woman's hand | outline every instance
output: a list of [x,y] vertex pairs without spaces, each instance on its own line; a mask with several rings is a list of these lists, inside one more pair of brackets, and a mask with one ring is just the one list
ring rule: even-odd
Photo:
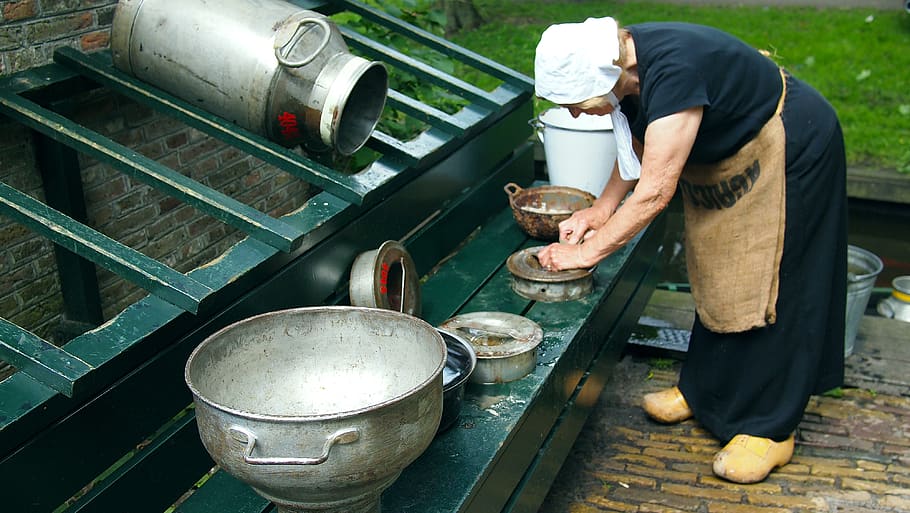
[[609,216],[605,216],[600,210],[595,207],[591,207],[574,212],[571,217],[559,223],[559,241],[568,244],[579,244],[593,233],[592,232],[604,224]]
[[542,267],[549,271],[560,271],[569,269],[584,268],[592,267],[596,262],[589,262],[584,250],[584,244],[576,244],[554,243],[542,249],[538,252],[537,257]]

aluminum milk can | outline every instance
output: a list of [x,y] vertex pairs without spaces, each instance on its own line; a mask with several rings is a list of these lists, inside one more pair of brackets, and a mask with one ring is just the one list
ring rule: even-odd
[[351,54],[337,27],[325,16],[279,0],[120,0],[116,9],[112,29],[111,45],[114,65],[121,70],[214,114],[286,147],[301,145],[313,151],[334,149],[343,155],[351,155],[367,141],[382,113],[388,90],[388,73],[384,65]]

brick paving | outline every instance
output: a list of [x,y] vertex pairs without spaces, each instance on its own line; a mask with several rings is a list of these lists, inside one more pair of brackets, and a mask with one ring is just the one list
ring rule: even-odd
[[712,457],[721,448],[718,442],[693,419],[674,426],[661,425],[648,419],[638,405],[641,395],[676,384],[681,361],[630,347],[620,361],[538,513],[658,512],[735,513],[832,512],[845,513],[910,512],[910,376],[904,376],[910,362],[910,327],[906,323],[867,316],[862,325],[857,346],[847,361],[845,386],[836,394],[812,397],[797,434],[797,446],[791,463],[773,473],[762,484],[737,485],[716,478],[711,471]]

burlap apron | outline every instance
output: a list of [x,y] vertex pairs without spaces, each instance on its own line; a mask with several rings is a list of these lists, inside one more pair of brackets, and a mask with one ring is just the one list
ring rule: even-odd
[[785,222],[785,134],[781,114],[786,91],[786,80],[781,69],[784,87],[775,113],[757,135],[734,155],[716,164],[686,166],[680,180],[684,207],[686,260],[692,294],[701,322],[712,331],[720,333],[741,332],[775,323],[779,282],[779,270],[783,249]]

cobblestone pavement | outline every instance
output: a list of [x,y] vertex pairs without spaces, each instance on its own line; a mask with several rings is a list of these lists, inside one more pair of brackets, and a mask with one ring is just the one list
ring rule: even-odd
[[848,358],[846,383],[840,396],[813,396],[798,431],[796,449],[792,462],[773,473],[761,484],[739,485],[720,480],[711,473],[711,461],[721,445],[693,420],[669,427],[650,421],[638,406],[641,395],[676,384],[680,361],[631,351],[622,357],[543,505],[539,513],[659,512],[736,513],[833,512],[843,513],[910,512],[910,378],[904,376],[910,356],[910,333],[906,323],[888,320],[887,330],[859,333],[869,339]]

